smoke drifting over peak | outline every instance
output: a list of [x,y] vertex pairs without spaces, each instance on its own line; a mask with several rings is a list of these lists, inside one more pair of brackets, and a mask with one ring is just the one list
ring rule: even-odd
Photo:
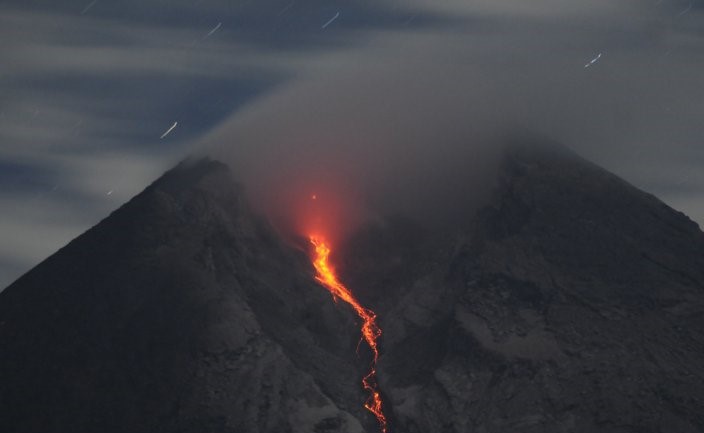
[[[463,217],[461,205],[472,206],[493,184],[494,150],[504,136],[525,130],[565,144],[646,189],[657,190],[647,181],[657,163],[658,173],[668,173],[686,153],[695,150],[702,128],[691,115],[692,92],[704,99],[702,61],[683,47],[682,37],[701,47],[701,38],[691,35],[682,21],[673,21],[676,4],[658,9],[634,3],[619,7],[603,4],[588,11],[542,2],[533,9],[500,10],[487,4],[453,9],[464,13],[465,24],[453,28],[368,33],[363,46],[321,56],[305,64],[299,78],[233,116],[205,139],[206,147],[231,164],[250,190],[253,201],[295,231],[310,231],[311,209],[326,209],[326,200],[332,200],[324,222],[350,228],[362,220],[389,213],[402,213],[427,222],[445,223],[447,216]],[[310,195],[318,194],[318,201],[310,208]],[[295,64],[296,57],[283,60]],[[329,229],[339,234],[340,226]]]
[[[704,39],[702,35],[703,0],[642,0],[581,2],[576,0],[474,0],[363,0],[170,1],[72,2],[7,0],[2,7],[0,35],[6,43],[0,112],[0,152],[3,243],[0,247],[0,288],[98,221],[199,145],[230,163],[247,186],[253,199],[293,232],[311,231],[309,211],[336,226],[324,229],[338,234],[360,221],[395,211],[439,223],[479,189],[487,187],[483,173],[492,171],[482,154],[498,142],[495,138],[521,129],[554,139],[657,196],[701,223],[704,219],[704,176],[702,151],[704,96]],[[319,200],[310,211],[311,190],[319,191]]]
[[[362,49],[326,59],[308,80],[301,81],[266,98],[236,116],[206,140],[219,158],[225,159],[247,186],[253,202],[264,209],[280,225],[299,234],[320,230],[331,236],[342,236],[362,221],[391,213],[402,213],[427,222],[442,223],[444,214],[457,214],[459,203],[466,202],[484,188],[491,165],[487,143],[501,125],[479,105],[473,106],[470,88],[453,88],[441,82],[458,81],[459,77],[446,77],[446,65],[426,67],[426,56],[416,56],[414,50],[424,51],[422,44],[409,50],[393,35],[384,35],[377,40],[388,46]],[[379,62],[387,50],[393,51],[398,49],[408,51],[394,62]]]

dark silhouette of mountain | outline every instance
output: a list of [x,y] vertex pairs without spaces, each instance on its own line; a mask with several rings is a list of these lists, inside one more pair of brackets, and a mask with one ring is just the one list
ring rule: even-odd
[[397,431],[407,433],[438,432],[704,432],[704,235],[695,223],[652,196],[564,149],[516,147],[504,158],[496,188],[489,203],[459,232],[438,240],[437,233],[420,230],[407,220],[369,228],[352,240],[345,250],[345,267],[350,286],[363,288],[366,301],[376,305],[385,334],[379,376],[393,414]]
[[[459,226],[437,231],[400,216],[364,226],[346,242],[337,257],[344,281],[377,314],[383,331],[378,375],[392,432],[704,432],[704,235],[693,221],[654,198],[568,151],[530,147],[515,147],[506,153],[489,202]],[[0,293],[0,432],[377,432],[373,416],[361,407],[365,399],[359,381],[367,366],[364,353],[355,355],[360,332],[352,311],[331,301],[329,293],[313,280],[314,271],[306,252],[282,241],[268,224],[249,209],[243,191],[220,162],[204,160],[182,163],[101,222]]]
[[283,245],[271,229],[248,209],[240,187],[233,182],[225,165],[206,160],[179,165],[114,213],[32,270],[0,294],[0,432],[258,432],[363,431],[358,418],[373,426],[361,407],[365,397],[357,384],[361,373],[353,356],[358,337],[352,313],[335,307],[328,293],[315,284],[307,256]]

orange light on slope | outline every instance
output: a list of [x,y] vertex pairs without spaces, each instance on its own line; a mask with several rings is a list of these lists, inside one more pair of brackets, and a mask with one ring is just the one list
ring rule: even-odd
[[351,306],[362,320],[362,337],[372,351],[373,357],[369,373],[362,380],[363,388],[370,393],[364,407],[375,415],[379,423],[382,432],[387,433],[388,429],[386,417],[383,412],[381,397],[376,379],[376,366],[379,354],[377,340],[383,333],[376,323],[376,315],[373,311],[362,306],[349,290],[338,280],[333,268],[329,264],[328,259],[331,251],[324,239],[319,236],[310,236],[310,241],[315,248],[315,256],[313,263],[317,272],[316,279],[330,291],[335,301],[341,299]]

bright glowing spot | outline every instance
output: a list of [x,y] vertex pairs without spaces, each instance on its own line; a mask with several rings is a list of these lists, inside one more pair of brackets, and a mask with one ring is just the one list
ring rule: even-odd
[[374,414],[378,421],[382,432],[388,433],[387,421],[382,409],[382,400],[376,379],[376,366],[379,355],[377,341],[382,332],[376,322],[376,315],[373,311],[362,306],[347,287],[338,280],[334,270],[328,261],[331,250],[322,236],[310,235],[310,241],[315,248],[314,266],[317,272],[316,280],[325,286],[332,295],[336,303],[339,298],[351,306],[362,320],[362,338],[372,350],[373,356],[369,372],[362,380],[363,388],[370,394],[364,405],[365,408]]

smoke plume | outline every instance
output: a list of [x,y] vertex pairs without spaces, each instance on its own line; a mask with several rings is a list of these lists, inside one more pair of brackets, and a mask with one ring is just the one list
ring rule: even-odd
[[[671,177],[696,145],[701,126],[693,122],[694,93],[702,96],[701,59],[687,55],[682,44],[689,31],[684,22],[672,22],[677,6],[659,9],[630,4],[617,8],[606,5],[586,10],[542,3],[546,13],[518,8],[512,12],[490,8],[489,4],[466,12],[465,24],[451,29],[406,32],[394,31],[369,33],[363,46],[307,60],[297,79],[264,97],[226,121],[203,141],[206,148],[228,161],[249,189],[252,201],[261,208],[284,230],[304,235],[317,228],[341,236],[363,221],[398,212],[426,223],[449,224],[452,217],[461,218],[492,188],[495,150],[505,136],[524,130],[561,142],[638,185],[658,192],[653,183],[653,167],[663,176]],[[283,64],[294,65],[301,59],[293,56],[280,59]],[[702,45],[701,39],[689,39],[688,45]]]

